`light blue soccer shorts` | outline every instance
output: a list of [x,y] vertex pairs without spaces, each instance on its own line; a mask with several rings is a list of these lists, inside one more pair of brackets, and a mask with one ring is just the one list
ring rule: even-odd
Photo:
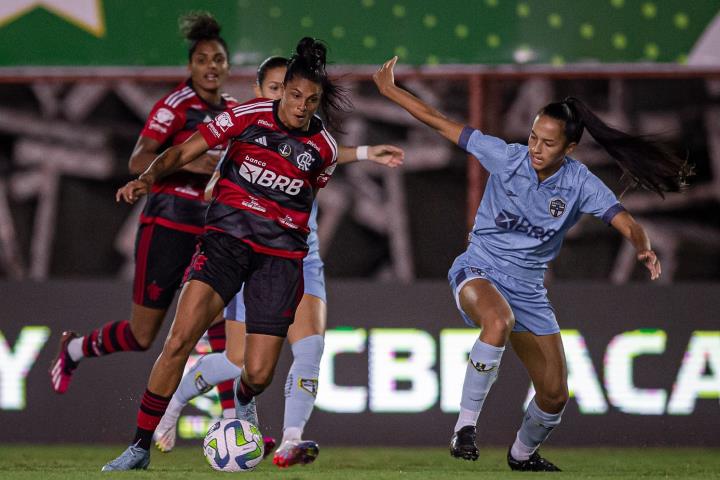
[[[303,263],[304,294],[311,295],[319,298],[327,304],[324,274],[324,265],[319,256],[307,256]],[[225,320],[231,320],[245,322],[245,307],[243,297],[243,289],[241,289],[225,308],[224,313]]]
[[480,257],[470,255],[467,251],[456,258],[448,273],[448,277],[457,307],[464,321],[468,326],[475,327],[475,323],[467,316],[460,306],[459,293],[463,286],[469,281],[480,277],[491,282],[506,300],[511,308],[515,318],[514,332],[530,332],[536,335],[548,335],[560,332],[554,310],[547,296],[547,291],[542,283],[536,283],[509,276],[492,267]]

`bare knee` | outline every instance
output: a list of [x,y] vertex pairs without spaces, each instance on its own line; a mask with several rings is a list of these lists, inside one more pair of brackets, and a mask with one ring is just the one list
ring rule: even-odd
[[171,333],[166,340],[163,349],[162,355],[166,360],[173,361],[181,360],[182,361],[186,360],[189,356],[194,346],[194,345],[190,338],[186,338],[184,335]]
[[244,368],[244,379],[248,385],[250,387],[257,393],[261,392],[270,385],[273,377],[273,369],[266,365],[260,365],[246,364]]
[[535,402],[542,411],[549,413],[557,413],[563,410],[569,399],[569,393],[566,385],[552,390],[541,392],[536,392]]
[[236,366],[242,368],[244,363],[244,349],[240,348],[232,347],[226,349],[225,354],[228,360]]

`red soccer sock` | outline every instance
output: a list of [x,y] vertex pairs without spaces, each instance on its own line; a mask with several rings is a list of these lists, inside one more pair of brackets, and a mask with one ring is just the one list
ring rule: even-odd
[[153,434],[166,410],[171,397],[164,397],[153,393],[146,389],[142,398],[137,417],[137,425],[136,434],[133,443],[142,448],[148,450],[151,444]]
[[105,324],[103,327],[94,330],[83,337],[82,349],[84,357],[93,357],[102,356],[119,351],[141,351],[146,349],[139,345],[130,328],[130,323],[124,320]]

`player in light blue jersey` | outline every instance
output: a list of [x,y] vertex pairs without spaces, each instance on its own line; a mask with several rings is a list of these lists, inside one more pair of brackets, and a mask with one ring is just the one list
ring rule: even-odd
[[483,328],[471,351],[464,381],[459,414],[449,448],[454,457],[476,460],[479,452],[475,443],[477,421],[485,399],[497,375],[502,355],[508,339],[531,377],[536,393],[529,405],[507,459],[510,469],[528,471],[560,471],[557,467],[539,455],[538,448],[559,423],[568,398],[567,370],[559,328],[542,280],[548,263],[558,255],[565,233],[586,213],[594,215],[615,228],[635,246],[638,260],[649,270],[652,281],[661,274],[660,264],[645,231],[621,205],[614,194],[580,162],[569,157],[586,129],[615,160],[635,184],[659,193],[679,190],[682,171],[688,170],[683,160],[669,153],[659,145],[610,128],[576,98],[549,104],[539,111],[532,124],[528,145],[510,144],[449,119],[394,83],[395,57],[384,64],[373,77],[380,93],[477,158],[490,175],[469,239],[469,247],[453,262],[448,279],[464,322]]
[[[287,334],[294,360],[287,377],[285,392],[286,398],[282,441],[274,456],[273,462],[281,468],[313,461],[318,451],[315,442],[302,440],[303,431],[312,411],[318,386],[319,365],[324,346],[324,335],[326,323],[326,294],[322,260],[320,256],[317,228],[317,200],[313,205],[308,225],[310,232],[307,240],[309,251],[303,262],[304,294],[296,312],[295,319]],[[227,344],[226,352],[206,355],[199,360],[184,376],[155,432],[154,438],[158,448],[165,452],[172,450],[176,440],[177,421],[184,406],[193,398],[224,381],[237,378],[242,370],[244,357],[245,319],[245,308],[242,289],[225,309]],[[254,93],[258,96],[277,100],[282,94],[288,59],[280,57],[271,57],[259,65]],[[390,144],[358,147],[339,147],[338,163],[343,164],[358,160],[368,160],[390,167],[396,167],[402,163],[403,150]],[[254,401],[249,407],[239,408],[237,415],[257,424]],[[274,441],[266,437],[266,452],[271,451]],[[211,196],[214,183],[211,179],[205,194]]]

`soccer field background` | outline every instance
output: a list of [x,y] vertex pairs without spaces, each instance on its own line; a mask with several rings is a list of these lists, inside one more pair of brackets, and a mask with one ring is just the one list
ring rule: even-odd
[[[254,479],[332,480],[341,478],[346,480],[443,479],[517,478],[521,476],[546,476],[542,474],[510,472],[505,462],[506,449],[481,447],[480,459],[475,462],[452,459],[446,449],[434,448],[325,448],[321,447],[321,453],[316,462],[308,466],[279,470],[266,459],[253,473],[234,473],[233,478],[244,475]],[[168,454],[153,452],[148,472],[100,473],[102,463],[118,454],[124,447],[120,445],[99,447],[83,445],[65,446],[19,445],[0,444],[0,478],[23,480],[40,479],[45,480],[125,478],[169,479],[182,477],[195,479],[222,478],[223,474],[212,471],[203,456],[199,441],[197,446],[180,448]],[[720,479],[720,450],[683,448],[666,449],[648,448],[543,448],[543,454],[562,468],[563,472],[552,476],[576,479]]]

